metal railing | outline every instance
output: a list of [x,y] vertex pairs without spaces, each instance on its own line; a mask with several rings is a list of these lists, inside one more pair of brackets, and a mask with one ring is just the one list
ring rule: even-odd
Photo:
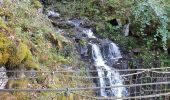
[[[39,78],[38,74],[44,74],[51,75],[51,79],[57,77],[61,80],[65,78],[68,78],[72,80],[76,80],[77,82],[75,86],[73,87],[67,86],[60,88],[38,88],[30,89],[32,88],[24,89],[0,89],[0,93],[7,92],[27,92],[32,93],[32,92],[36,93],[43,92],[63,93],[67,94],[72,93],[70,94],[78,95],[83,98],[92,99],[98,99],[102,100],[107,99],[113,99],[111,100],[118,99],[143,99],[150,98],[154,100],[153,98],[161,98],[165,99],[170,97],[170,67],[163,67],[165,68],[161,68],[141,69],[133,69],[117,70],[113,70],[119,72],[124,72],[120,75],[123,77],[124,81],[124,85],[116,85],[101,87],[96,86],[92,85],[88,86],[85,84],[80,86],[78,82],[81,81],[91,80],[103,78],[107,78],[107,77],[87,76],[81,76],[80,74],[81,70],[75,70],[77,71],[71,70],[65,70],[47,71],[0,71],[1,74],[1,72],[12,73],[21,73],[19,72],[26,73],[36,73],[35,77],[21,77],[23,78],[16,77],[12,77],[6,78],[0,77],[0,80],[6,79],[10,80],[14,80],[27,79],[35,80]],[[119,98],[113,97],[100,97],[95,94],[98,94],[98,90],[102,89],[113,88],[121,88],[119,87],[124,87],[128,90],[129,94],[127,96]],[[87,69],[88,73],[98,72],[95,70],[88,70]],[[87,95],[86,92],[91,92],[89,91],[93,91],[94,92],[90,94],[92,95]],[[56,98],[58,97],[57,95]]]

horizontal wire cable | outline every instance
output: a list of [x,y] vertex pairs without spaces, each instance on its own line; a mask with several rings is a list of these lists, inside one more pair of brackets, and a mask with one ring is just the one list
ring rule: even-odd
[[[56,76],[65,76],[65,77],[72,77],[72,78],[82,78],[82,79],[97,79],[97,78],[108,78],[109,77],[103,76],[103,77],[92,77],[92,76],[89,76],[87,77],[87,76],[63,75],[63,74],[58,74]],[[132,74],[123,74],[123,75],[119,75],[123,77],[126,77],[126,76],[133,76],[133,75],[138,75],[138,74],[141,74],[143,73],[146,72],[146,71],[142,71],[142,72],[132,73]],[[3,78],[3,77],[0,77],[0,79],[34,79],[39,77],[23,77],[23,78]],[[159,74],[169,74],[170,72],[164,73],[163,72],[158,72],[158,71],[151,71],[151,72],[159,73]],[[114,76],[111,76],[109,78],[114,78]],[[147,71],[148,72],[148,71]]]
[[153,98],[158,97],[170,95],[170,92],[166,93],[162,93],[150,95],[141,96],[127,97],[94,97],[81,94],[73,92],[71,93],[73,93],[80,96],[93,99],[100,100],[111,100],[124,99],[122,100],[129,99],[140,99],[151,98],[155,97]]
[[[69,91],[73,92],[78,91],[94,90],[110,88],[128,87],[135,87],[140,86],[155,85],[170,84],[170,81],[166,81],[168,82],[163,82],[149,83],[139,84],[123,85],[117,85],[102,87],[83,87],[69,88]],[[59,88],[55,89],[0,89],[0,92],[14,92],[12,91],[21,92],[51,92],[49,91],[54,92],[63,92],[67,91],[68,88]],[[34,73],[32,72],[41,73],[51,73],[53,75],[58,76],[54,74],[56,73],[60,73],[58,75],[60,76],[76,78],[84,78],[82,79],[87,78],[87,79],[102,78],[109,78],[107,77],[91,77],[81,76],[69,75],[65,75],[61,74],[67,72],[67,71],[0,71],[1,72],[21,72]],[[163,96],[170,95],[169,91],[168,93],[164,93],[149,95],[142,96],[128,97],[123,97],[119,98],[113,97],[94,97],[91,99],[99,99],[103,100],[108,99],[134,99],[145,98],[149,98]],[[130,69],[125,71],[140,71],[135,73],[130,74],[126,74],[120,75],[123,77],[137,75],[147,72],[150,72],[160,74],[169,74],[170,72],[165,71],[167,72],[156,71],[154,70],[164,69],[168,69],[166,68],[154,68],[149,69],[140,69],[138,70],[134,69],[130,70]],[[39,78],[37,77],[26,77],[22,78],[0,78],[1,79],[30,79]],[[86,98],[90,98],[90,96],[84,95]],[[71,71],[71,73],[74,72],[78,73],[76,72],[78,71]],[[97,72],[99,71],[89,70],[91,71]],[[110,71],[114,71],[116,70],[112,70]],[[163,78],[165,77],[161,77],[159,78]],[[154,77],[156,78],[158,78],[159,77]],[[69,73],[70,71],[68,70]],[[110,76],[113,77],[115,76]],[[152,78],[153,78],[153,77],[149,77]],[[148,91],[150,90],[145,90]],[[169,66],[168,68],[170,68]],[[87,69],[86,71],[88,71]]]
[[27,92],[40,91],[67,91],[67,89],[69,89],[69,91],[75,91],[90,90],[94,90],[101,89],[112,88],[127,87],[131,87],[142,86],[153,85],[166,84],[170,84],[170,81],[166,82],[162,82],[152,83],[138,84],[124,85],[116,85],[101,87],[80,87],[70,88],[64,88],[50,89],[0,89],[0,92],[4,91],[3,92],[7,91],[5,92],[16,91],[23,91]]
[[66,88],[62,88],[64,89],[61,88],[59,89],[0,89],[0,92],[62,92],[68,90]]
[[[73,73],[82,72],[82,70],[63,70],[49,71],[16,71],[8,70],[6,71],[2,70],[4,71],[0,70],[0,72],[23,72],[28,73],[26,72],[30,73],[28,72],[35,73],[65,73],[63,72]],[[146,71],[159,70],[166,69],[170,69],[170,67],[165,67],[161,68],[155,68],[141,69],[121,69],[123,70],[119,69],[107,70],[104,71],[119,71],[117,72],[121,71],[119,72],[124,71]],[[85,71],[92,72],[99,72],[101,71],[93,70],[87,70]]]
[[9,78],[5,77],[7,78],[1,77],[0,76],[0,80],[3,79],[13,80],[26,79],[38,79],[38,77],[28,77],[16,78],[17,77],[13,78]]
[[[98,77],[86,76],[79,76],[69,75],[65,75],[61,74],[60,76],[62,76],[74,78],[87,79],[91,79],[104,78],[108,78],[107,76]],[[131,76],[144,73],[146,71],[141,71],[143,72],[133,73],[134,74],[121,75],[119,75],[123,77],[130,76]],[[110,76],[109,78],[113,78],[116,76]]]

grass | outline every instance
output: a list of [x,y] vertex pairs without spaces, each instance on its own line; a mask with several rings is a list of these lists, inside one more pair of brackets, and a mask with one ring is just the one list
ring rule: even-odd
[[[2,6],[2,9],[0,9],[0,16],[3,17],[5,16],[8,20],[6,21],[0,19],[0,65],[5,65],[6,68],[12,70],[14,69],[21,70],[20,65],[24,65],[24,69],[31,70],[29,69],[42,70],[50,70],[63,69],[62,64],[68,66],[74,69],[79,69],[79,60],[74,47],[74,44],[68,42],[64,37],[57,33],[55,29],[52,25],[50,20],[43,14],[38,12],[38,9],[42,7],[38,1],[38,0],[29,1],[25,0],[18,1],[19,5],[16,1],[6,0]],[[30,80],[29,81],[25,80],[8,81],[8,88],[31,88],[27,87],[28,83],[35,88],[40,88],[44,87],[49,88],[59,88],[64,86],[64,84],[71,87],[75,87],[77,82],[85,84],[79,80],[76,80],[68,78],[54,77],[55,83],[51,84],[44,74],[40,74],[37,80],[37,84],[36,84]],[[30,98],[30,94],[14,92],[7,94],[14,97],[18,100],[27,100]],[[51,93],[42,94],[37,92],[36,95],[40,94],[42,96],[47,96]],[[82,71],[81,75],[84,75],[84,72]],[[90,84],[92,82],[86,81]],[[46,75],[50,76],[49,74]],[[84,44],[84,42],[81,43]]]

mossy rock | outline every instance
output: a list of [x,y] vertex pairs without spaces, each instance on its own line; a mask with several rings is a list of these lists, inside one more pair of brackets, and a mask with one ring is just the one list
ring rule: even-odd
[[5,16],[11,18],[13,17],[13,13],[8,10],[9,9],[0,8],[0,16]]
[[10,48],[9,48],[12,43],[7,37],[8,36],[6,36],[2,33],[0,33],[0,65],[3,65],[7,63],[5,62],[7,62],[10,55]]
[[0,29],[3,29],[8,30],[8,27],[7,26],[1,18],[0,19]]
[[35,7],[36,8],[38,9],[43,7],[43,5],[38,1],[40,0],[32,0],[32,3]]
[[0,55],[0,65],[2,65],[6,64],[10,55],[6,52],[1,52]]
[[9,59],[10,66],[11,65],[16,66],[22,63],[24,64],[27,69],[33,69],[31,68],[36,69],[38,69],[38,65],[33,61],[33,57],[30,51],[26,45],[20,42],[18,46],[17,46],[15,50],[17,51],[12,51],[16,54],[12,54],[12,55]]
[[[5,32],[0,32],[0,61],[0,65],[4,65],[8,63],[9,66],[12,67],[16,66],[22,63],[24,63],[26,68],[29,69],[38,69],[38,65],[33,61],[33,57],[30,51],[26,45],[25,44],[18,41],[17,42],[13,40],[13,41],[9,39],[9,38]],[[0,29],[1,29],[0,31],[3,30],[9,30],[9,29],[6,25],[1,19],[0,22]],[[10,34],[11,33],[7,34],[10,35]]]
[[8,47],[8,46],[12,44],[12,43],[8,37],[2,33],[0,31],[0,47],[2,51],[2,47],[4,49]]
[[7,83],[6,88],[10,89],[14,88],[19,89],[26,89],[28,84],[30,83],[28,81],[24,79],[19,79],[21,80],[9,80]]
[[64,49],[63,48],[62,41],[63,43],[64,37],[60,36],[58,36],[54,35],[56,34],[50,33],[48,34],[46,34],[46,38],[54,45],[60,50]]
[[0,18],[0,32],[5,34],[9,36],[12,35],[14,35],[12,30],[10,30],[12,29],[8,27],[1,17]]

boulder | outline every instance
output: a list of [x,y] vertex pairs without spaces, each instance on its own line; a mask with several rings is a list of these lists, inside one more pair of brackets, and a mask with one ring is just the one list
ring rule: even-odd
[[6,78],[8,78],[6,74],[6,68],[4,67],[0,67],[0,89],[4,89],[8,81],[8,79]]
[[47,12],[47,16],[50,18],[59,18],[60,16],[60,14],[59,13],[54,11],[55,10],[52,10]]
[[129,28],[130,24],[129,23],[125,25],[124,26],[124,33],[123,31],[124,35],[125,36],[129,36],[129,32],[130,32]]

